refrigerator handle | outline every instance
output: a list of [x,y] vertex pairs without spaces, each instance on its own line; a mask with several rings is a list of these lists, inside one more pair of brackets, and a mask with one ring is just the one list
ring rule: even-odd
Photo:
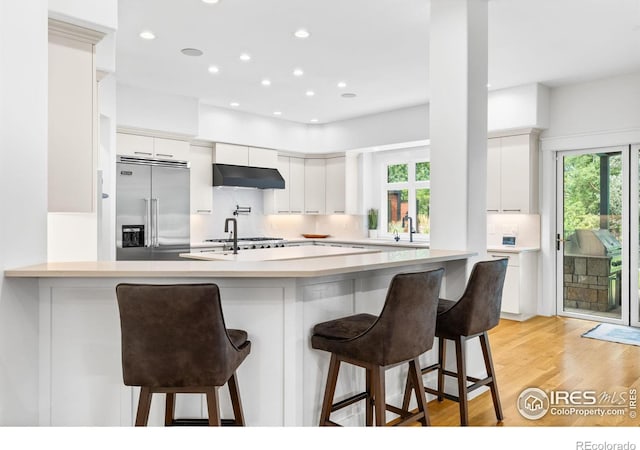
[[151,201],[156,203],[155,204],[154,219],[153,232],[153,247],[159,247],[158,228],[159,205],[159,200],[156,198]]
[[151,209],[151,203],[149,198],[145,198],[145,213],[144,220],[145,232],[144,247],[151,247],[151,212],[150,207]]

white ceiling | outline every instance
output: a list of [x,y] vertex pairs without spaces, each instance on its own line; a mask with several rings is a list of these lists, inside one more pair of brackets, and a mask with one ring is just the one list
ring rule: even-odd
[[[240,103],[239,110],[272,117],[274,111],[282,111],[281,119],[305,123],[315,118],[324,123],[425,103],[429,94],[428,71],[429,0],[222,0],[216,5],[205,4],[200,0],[119,0],[119,25],[117,35],[117,80],[122,83],[196,98],[205,103],[226,108],[234,101]],[[640,0],[489,0],[489,81],[494,89],[535,82],[555,86],[640,70]],[[204,56],[190,57],[179,53],[185,46],[202,49]],[[306,40],[295,39],[292,34],[297,28],[306,28],[313,34]],[[149,42],[138,38],[142,30],[152,30],[157,38]],[[244,63],[238,59],[241,52],[251,53],[252,61]],[[295,77],[291,73],[297,66],[305,70],[304,77]],[[221,69],[217,75],[210,74],[207,69],[213,63]],[[357,93],[356,99],[341,98],[343,92]],[[347,81],[347,89],[336,88],[337,81]],[[271,80],[271,87],[261,86],[263,77]],[[311,89],[316,95],[308,98],[304,92]]]

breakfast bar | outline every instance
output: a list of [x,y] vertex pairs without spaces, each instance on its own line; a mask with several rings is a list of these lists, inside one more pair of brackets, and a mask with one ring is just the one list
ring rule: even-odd
[[[379,314],[391,279],[396,273],[446,268],[441,295],[455,300],[460,294],[466,282],[467,259],[474,253],[421,248],[386,251],[347,252],[319,255],[317,248],[312,255],[289,254],[285,259],[233,258],[229,260],[139,261],[115,261],[64,263],[48,263],[5,271],[5,276],[13,278],[16,283],[39,288],[39,424],[57,426],[129,426],[133,424],[139,389],[125,386],[122,379],[120,326],[115,287],[121,282],[156,284],[192,283],[216,283],[220,288],[226,327],[246,330],[252,343],[251,353],[237,372],[247,425],[254,426],[312,426],[318,423],[329,356],[310,347],[310,331],[316,323],[360,312]],[[205,396],[197,394],[182,394],[176,399],[176,418],[206,418]],[[352,367],[341,372],[336,393],[336,400],[364,387],[364,374]],[[386,376],[389,403],[400,403],[407,369],[396,368]],[[344,425],[362,425],[363,416],[357,403],[335,415],[335,420]],[[165,405],[157,395],[152,404],[149,424],[162,425]],[[226,387],[221,392],[222,418],[232,414]],[[424,365],[433,360],[432,351],[422,356]],[[470,361],[471,373],[475,365]]]

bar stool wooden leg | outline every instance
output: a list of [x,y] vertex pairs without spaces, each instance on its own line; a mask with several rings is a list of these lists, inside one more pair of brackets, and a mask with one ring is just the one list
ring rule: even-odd
[[228,381],[228,385],[230,393],[232,405],[234,413],[234,421],[236,426],[244,426],[245,424],[243,411],[235,371]]
[[437,374],[438,378],[437,385],[437,389],[439,394],[436,399],[440,402],[444,401],[444,396],[442,395],[444,391],[444,374],[446,359],[446,338],[438,338],[438,370]]
[[173,425],[175,410],[175,393],[171,393],[167,392],[166,395],[165,419],[165,426],[169,426]]
[[457,369],[458,391],[461,425],[463,426],[467,426],[469,421],[468,418],[468,405],[467,386],[466,363],[466,353],[465,355],[466,340],[464,336],[460,336],[455,339],[457,362]]
[[365,367],[366,379],[366,390],[368,397],[365,401],[365,409],[366,419],[365,426],[373,426],[373,422],[374,414],[373,416],[374,408],[374,395],[372,383],[372,377],[371,370]]
[[329,419],[331,412],[332,404],[338,377],[340,362],[336,354],[332,353],[329,368],[323,403],[319,425],[324,426],[329,425]]
[[[415,388],[414,390],[418,407],[418,411],[424,414],[424,417],[419,422],[424,426],[429,426],[430,422],[428,414],[426,397],[424,388],[420,366],[419,359],[417,358],[409,362],[409,373],[407,379],[411,378],[411,383]],[[408,408],[403,407],[406,411]]]
[[149,387],[141,387],[136,417],[135,426],[147,426],[148,419],[151,403],[151,397],[152,395]]
[[381,366],[372,367],[373,375],[375,395],[375,408],[376,426],[386,426],[386,403],[385,380],[385,371]]
[[411,367],[410,365],[406,380],[404,392],[404,396],[402,406],[402,410],[408,411],[411,397],[412,390],[414,389],[414,385],[412,381],[413,379],[411,375]]
[[488,334],[485,332],[479,336],[480,342],[482,349],[487,375],[492,380],[489,384],[495,411],[498,421],[502,421],[504,417],[501,406],[497,385],[490,347],[488,340]]
[[221,422],[220,415],[219,406],[218,387],[209,387],[205,388],[205,392],[207,401],[208,416],[209,426],[221,426]]

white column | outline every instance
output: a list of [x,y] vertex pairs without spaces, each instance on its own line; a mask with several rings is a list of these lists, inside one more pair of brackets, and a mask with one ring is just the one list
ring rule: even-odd
[[486,183],[487,123],[487,0],[431,0],[431,11],[429,69],[430,75],[431,203],[431,248],[475,250],[481,258],[486,252]]
[[38,420],[38,280],[5,279],[2,270],[46,261],[47,165],[47,0],[1,0],[0,5],[0,426],[35,426]]

